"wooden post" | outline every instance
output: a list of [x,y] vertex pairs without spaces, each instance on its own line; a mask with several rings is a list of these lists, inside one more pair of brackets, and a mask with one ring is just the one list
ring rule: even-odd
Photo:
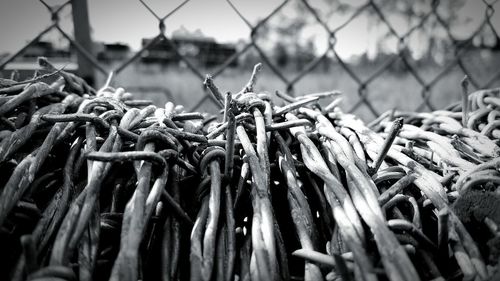
[[[94,48],[92,40],[90,34],[90,27],[89,20],[88,7],[87,0],[71,0],[72,8],[72,12],[74,31],[74,35],[76,42],[92,55],[94,55]],[[91,86],[95,86],[95,73],[93,64],[87,59],[84,55],[77,51],[77,57],[78,69],[77,74],[86,80]]]

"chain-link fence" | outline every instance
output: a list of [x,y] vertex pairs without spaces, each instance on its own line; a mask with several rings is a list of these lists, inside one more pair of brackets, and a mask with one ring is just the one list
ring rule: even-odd
[[[467,75],[473,87],[477,89],[498,86],[500,81],[500,68],[494,67],[486,73],[479,74],[469,68],[465,58],[470,50],[478,50],[478,45],[473,43],[487,31],[493,41],[489,44],[488,51],[497,54],[500,50],[498,29],[491,19],[495,16],[494,4],[498,1],[477,1],[484,12],[478,27],[465,38],[458,38],[453,33],[450,19],[439,12],[441,6],[446,5],[447,1],[431,0],[429,10],[415,15],[417,19],[404,33],[398,32],[393,22],[389,21],[385,9],[395,1],[380,1],[370,0],[352,10],[349,17],[341,24],[333,28],[310,0],[284,1],[270,13],[255,23],[248,20],[244,12],[239,10],[231,0],[226,0],[229,6],[250,29],[248,42],[210,72],[215,79],[246,53],[252,50],[258,54],[259,60],[263,62],[265,67],[274,73],[275,78],[283,82],[286,93],[293,94],[297,84],[306,77],[313,74],[313,70],[322,64],[329,63],[334,64],[352,80],[357,89],[357,93],[344,93],[348,95],[356,95],[356,101],[349,105],[347,112],[356,111],[363,107],[375,117],[382,112],[375,101],[376,97],[370,96],[371,84],[384,79],[384,73],[396,64],[400,65],[400,71],[406,73],[414,79],[413,86],[406,90],[412,95],[419,95],[420,104],[415,105],[415,110],[436,109],[431,97],[435,94],[434,88],[452,69],[461,71],[461,76]],[[328,34],[327,45],[323,53],[316,56],[291,77],[283,72],[267,49],[261,47],[259,43],[260,31],[286,6],[293,2],[300,3],[302,16],[306,14]],[[61,28],[59,17],[62,11],[71,7],[73,1],[68,1],[62,5],[52,6],[43,0],[39,0],[47,9],[53,23],[43,30],[21,49],[0,62],[0,71],[23,53],[27,47],[36,42],[49,31],[57,30],[63,37],[67,39],[79,55],[79,65],[87,64],[104,77],[117,77],[132,64],[138,61],[150,48],[158,46],[159,42],[175,52],[202,86],[206,74],[179,50],[172,38],[166,35],[166,21],[191,0],[186,0],[165,15],[158,15],[145,1],[137,0],[145,7],[144,12],[150,13],[158,22],[158,34],[138,51],[110,69],[104,65],[75,38]],[[364,13],[369,13],[378,20],[379,24],[384,25],[388,31],[385,38],[390,37],[397,40],[397,50],[368,75],[362,75],[340,56],[336,47],[339,39],[338,34]],[[416,32],[420,32],[431,21],[438,28],[444,31],[447,43],[446,53],[453,57],[431,75],[419,69],[409,51],[410,39]],[[197,110],[203,104],[214,101],[212,96],[207,92],[189,105],[191,110]],[[498,66],[498,58],[485,57],[484,62]]]

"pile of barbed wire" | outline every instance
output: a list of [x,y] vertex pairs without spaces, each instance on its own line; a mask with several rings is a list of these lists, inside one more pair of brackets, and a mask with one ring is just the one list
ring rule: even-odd
[[[463,101],[438,111],[423,113],[390,111],[367,125],[353,115],[344,113],[339,107],[341,95],[336,91],[293,97],[278,92],[274,94],[253,92],[261,65],[255,67],[248,83],[238,94],[222,93],[209,75],[204,83],[222,108],[219,116],[187,111],[182,107],[169,102],[162,108],[143,100],[137,100],[122,88],[113,88],[108,84],[96,91],[74,74],[56,69],[42,57],[39,62],[50,74],[19,82],[3,79],[0,88],[0,272],[3,280],[338,280],[494,280],[500,276],[498,270],[500,243],[500,147],[500,89],[491,89],[467,94],[467,80],[462,81]],[[49,75],[54,82],[43,82]]]

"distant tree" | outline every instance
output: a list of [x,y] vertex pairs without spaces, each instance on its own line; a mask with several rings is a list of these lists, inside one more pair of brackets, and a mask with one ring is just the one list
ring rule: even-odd
[[[413,31],[414,41],[410,43],[405,51],[410,56],[414,58],[426,61],[429,63],[434,62],[445,62],[448,58],[446,57],[452,43],[449,38],[439,20],[435,15],[425,18],[428,13],[434,11],[448,26],[452,28],[466,24],[459,14],[460,9],[464,6],[466,0],[444,1],[439,2],[420,0],[386,0],[381,8],[385,16],[399,17],[404,19],[406,28],[405,33],[411,28],[415,26],[420,25],[417,29]],[[387,28],[386,34],[382,36],[380,42],[384,45],[384,41],[393,36]],[[384,24],[381,18],[377,15],[373,15],[377,20],[379,26]],[[433,5],[438,3],[438,7]],[[418,44],[414,43],[418,40]]]
[[309,24],[310,18],[302,16],[303,11],[300,7],[302,4],[300,1],[296,2],[295,14],[291,14],[283,13],[276,17],[276,20],[272,20],[267,24],[258,29],[258,39],[260,42],[259,46],[263,46],[267,45],[271,51],[274,60],[279,67],[288,67],[292,66],[299,67],[305,65],[306,61],[314,57],[314,43],[311,38],[307,38],[302,30]]
[[[407,50],[408,54],[413,57],[425,60],[445,60],[446,53],[449,48],[451,43],[445,32],[437,32],[443,30],[437,18],[433,15],[426,18],[425,17],[428,13],[434,10],[446,23],[452,27],[466,24],[466,19],[462,18],[459,12],[464,6],[466,0],[440,1],[436,2],[432,0],[386,0],[382,1],[374,1],[381,12],[383,17],[391,24],[395,25],[391,19],[399,18],[404,20],[406,31],[415,26],[420,24],[424,18],[425,20],[422,25],[413,31],[412,35],[419,44],[409,44]],[[386,24],[384,20],[373,7],[365,10],[368,17],[368,32],[374,34],[383,31],[374,38],[374,53],[365,58],[373,59],[380,54],[387,52],[389,43],[393,43],[396,39],[389,28],[386,28]],[[329,8],[325,11],[321,11],[327,21],[332,17],[341,14],[352,14],[355,10],[359,8],[347,0],[323,0]],[[434,3],[439,4],[437,10],[435,10]]]
[[284,67],[288,66],[290,58],[288,51],[286,47],[283,43],[279,42],[277,42],[274,47],[273,54],[274,58],[276,62],[279,67]]
[[298,48],[296,56],[296,67],[299,71],[305,67],[308,63],[314,60],[316,56],[315,53],[315,46],[314,42],[311,38],[306,41],[306,42],[304,46],[298,46]]
[[[440,23],[441,19],[453,29],[461,25],[468,24],[467,19],[461,11],[465,4],[465,0],[442,1],[426,0],[380,0],[374,2],[382,17],[374,7],[367,7],[360,16],[368,18],[367,32],[375,36],[371,39],[373,46],[368,55],[360,61],[375,60],[377,56],[386,54],[393,55],[394,51],[403,53],[407,56],[426,63],[444,63],[454,55],[448,51],[453,43]],[[258,29],[258,38],[263,42],[259,46],[268,46],[268,50],[272,50],[275,62],[280,65],[295,66],[299,69],[315,57],[314,48],[314,42],[304,30],[311,24],[317,23],[312,14],[308,12],[302,1],[296,1],[294,6],[295,12],[287,12],[281,13],[266,24]],[[351,15],[363,6],[359,1],[341,0],[322,0],[322,2],[309,1],[324,22],[329,22],[338,15]],[[398,49],[399,43],[398,39],[386,25],[386,21],[402,36],[413,27],[418,26],[411,34],[404,49]],[[434,15],[427,17],[429,11],[438,14],[439,18]],[[401,20],[406,28],[401,28]],[[484,41],[481,36],[480,45]],[[439,4],[436,9],[434,3]]]

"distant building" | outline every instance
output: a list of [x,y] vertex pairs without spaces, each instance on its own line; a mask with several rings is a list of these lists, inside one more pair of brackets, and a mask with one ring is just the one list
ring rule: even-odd
[[101,43],[96,46],[97,59],[101,61],[109,62],[116,61],[122,61],[129,57],[131,52],[130,48],[127,44],[119,43]]
[[[178,55],[176,54],[175,50],[171,45],[166,42],[162,40],[149,47],[146,51],[142,53],[141,57],[141,61],[145,63],[160,63],[165,64],[177,62],[179,61]],[[142,47],[149,45],[153,39],[147,38],[142,38]]]
[[[181,55],[195,65],[205,66],[209,67],[222,64],[227,61],[230,57],[236,53],[236,46],[233,44],[224,44],[218,43],[212,38],[203,36],[199,31],[192,33],[186,32],[184,28],[179,31],[174,32],[173,36],[167,40],[163,40],[156,43],[141,55],[141,61],[145,63],[179,64],[182,60]],[[142,46],[145,47],[153,40],[145,37],[142,41]],[[229,65],[234,66],[238,65],[236,60]]]
[[71,56],[70,50],[55,48],[52,43],[47,41],[39,41],[33,43],[26,48],[21,55],[16,58],[19,60],[31,60],[38,57],[42,56],[50,58],[65,59],[69,60]]
[[[32,43],[24,49],[22,53],[17,56],[0,70],[0,76],[7,77],[13,69],[14,70],[20,71],[22,79],[30,77],[34,71],[40,68],[37,62],[37,58],[41,56],[47,57],[52,64],[57,68],[63,68],[67,71],[75,71],[78,67],[73,54],[75,50],[71,49],[64,49],[55,47],[53,43],[48,41],[38,41]],[[0,61],[9,59],[10,55],[0,59]]]

